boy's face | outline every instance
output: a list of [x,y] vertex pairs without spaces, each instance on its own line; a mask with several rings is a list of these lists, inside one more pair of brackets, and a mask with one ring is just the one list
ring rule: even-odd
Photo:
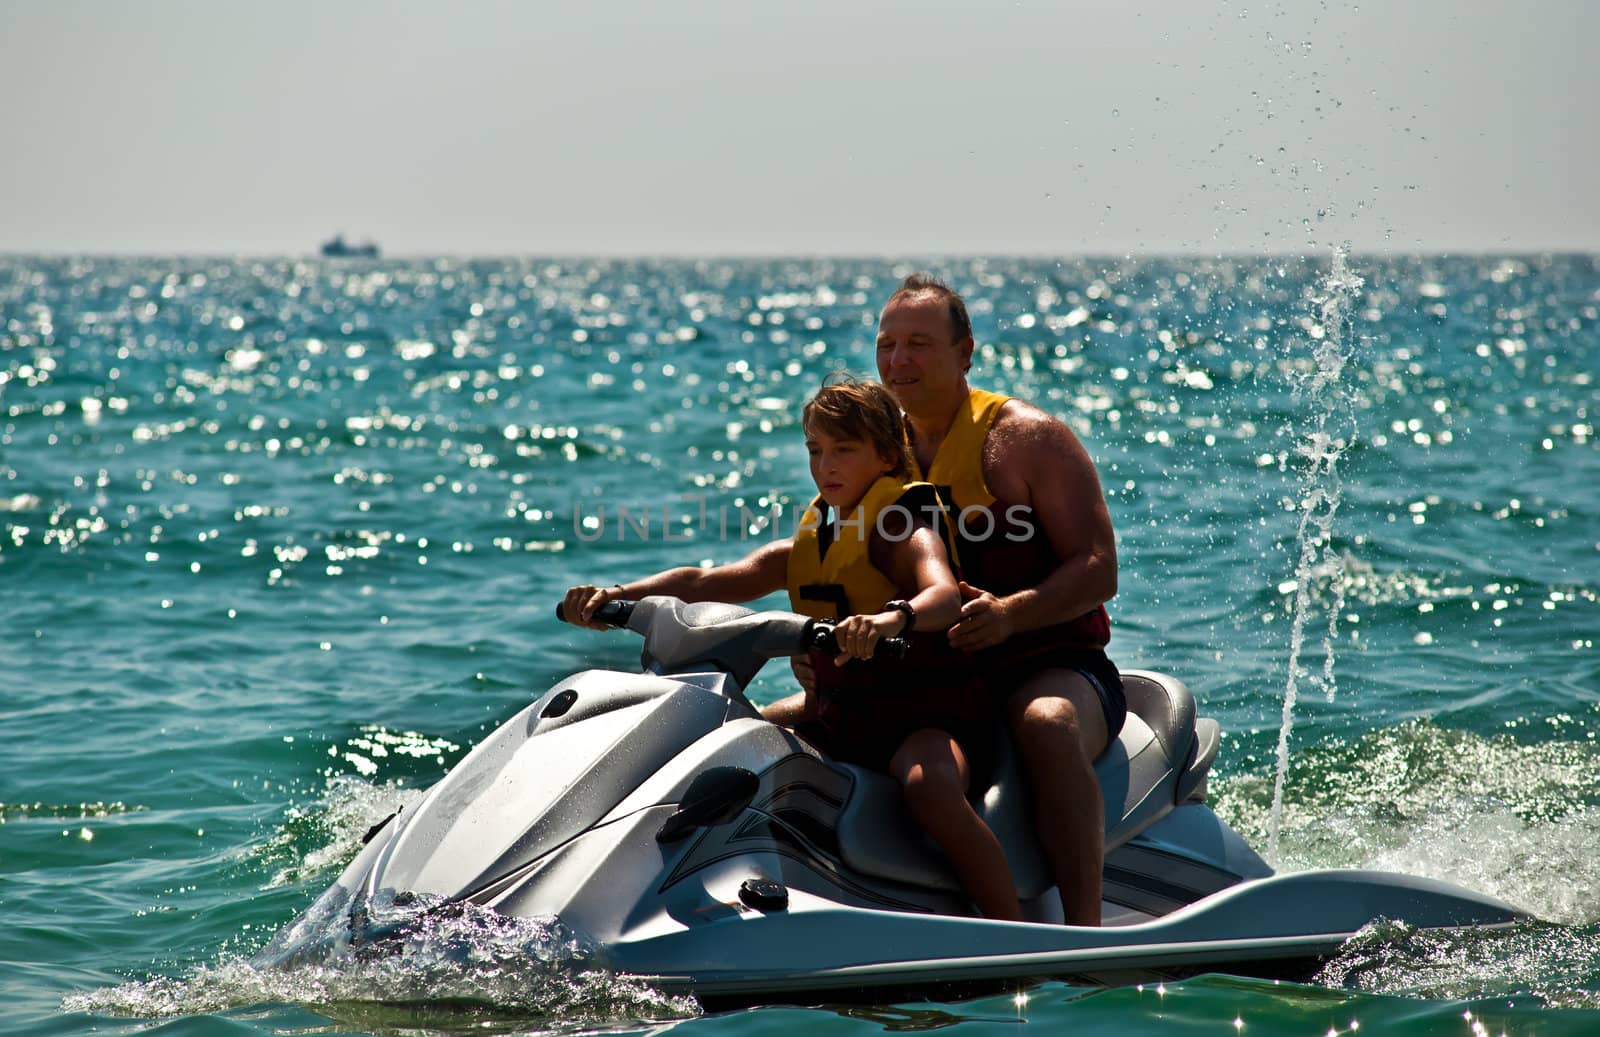
[[823,500],[838,512],[847,512],[854,508],[875,481],[892,470],[893,465],[878,455],[869,442],[859,438],[839,438],[822,429],[810,428],[807,432],[806,444],[810,460],[810,472]]

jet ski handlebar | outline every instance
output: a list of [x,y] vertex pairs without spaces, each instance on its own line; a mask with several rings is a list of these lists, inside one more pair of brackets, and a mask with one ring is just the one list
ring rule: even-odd
[[[592,620],[614,628],[625,628],[637,602],[625,600],[613,600],[604,603],[596,609]],[[564,603],[558,602],[555,608],[555,614],[558,621],[567,622],[564,610]]]
[[[836,624],[830,621],[813,619],[806,627],[801,637],[802,648],[807,651],[816,651],[828,657],[837,656],[840,650],[835,636]],[[909,651],[910,641],[901,637],[882,638],[874,646],[873,659],[903,659]]]
[[[827,657],[837,656],[840,652],[836,636],[837,622],[819,619],[809,619],[784,613],[772,614],[795,620],[805,619],[796,642],[791,650],[784,650],[783,655],[817,652]],[[594,621],[615,628],[627,628],[638,602],[625,600],[613,600],[599,606],[592,617]],[[904,659],[910,648],[910,641],[902,636],[878,640],[874,650],[873,659]],[[555,610],[557,620],[566,621],[563,604],[558,603]]]

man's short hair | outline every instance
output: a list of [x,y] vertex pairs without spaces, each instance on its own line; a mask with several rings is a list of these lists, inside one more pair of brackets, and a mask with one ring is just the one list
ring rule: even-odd
[[889,299],[890,304],[903,296],[932,295],[942,300],[947,307],[952,333],[952,343],[959,342],[972,336],[971,324],[966,305],[961,295],[941,279],[929,273],[917,272],[906,276]]

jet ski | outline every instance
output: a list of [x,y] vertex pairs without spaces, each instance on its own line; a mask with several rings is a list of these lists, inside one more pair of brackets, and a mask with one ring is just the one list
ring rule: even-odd
[[554,919],[589,939],[603,965],[713,1006],[840,999],[886,1001],[908,993],[1008,989],[1046,977],[1112,985],[1218,970],[1261,976],[1301,977],[1375,919],[1397,920],[1416,928],[1503,927],[1528,917],[1512,905],[1434,880],[1373,871],[1325,870],[1278,874],[1206,806],[1207,776],[1220,744],[1217,722],[1196,716],[1195,698],[1178,679],[1152,671],[1125,672],[1129,716],[1121,734],[1096,763],[1107,819],[1102,928],[1064,926],[1049,868],[1035,839],[1026,776],[998,730],[994,782],[972,799],[1006,851],[1027,922],[980,918],[937,848],[916,828],[891,777],[830,759],[792,732],[764,721],[743,690],[765,662],[830,643],[831,625],[790,613],[651,597],[604,605],[597,618],[643,636],[642,673],[588,670],[564,679],[493,732],[423,796],[377,826],[332,888],[273,941],[264,957],[279,964],[334,950],[376,953],[408,930],[393,921],[402,908],[442,911],[485,908],[514,917]]

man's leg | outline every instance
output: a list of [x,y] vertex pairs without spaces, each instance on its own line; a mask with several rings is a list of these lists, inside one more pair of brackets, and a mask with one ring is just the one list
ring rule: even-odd
[[1108,744],[1106,721],[1098,693],[1083,675],[1071,670],[1049,669],[1033,674],[1011,694],[1006,705],[1009,726],[1030,778],[1035,802],[1036,829],[1057,882],[1067,924],[1100,925],[1101,883],[1104,852],[1104,810],[1102,793],[1091,762]]

